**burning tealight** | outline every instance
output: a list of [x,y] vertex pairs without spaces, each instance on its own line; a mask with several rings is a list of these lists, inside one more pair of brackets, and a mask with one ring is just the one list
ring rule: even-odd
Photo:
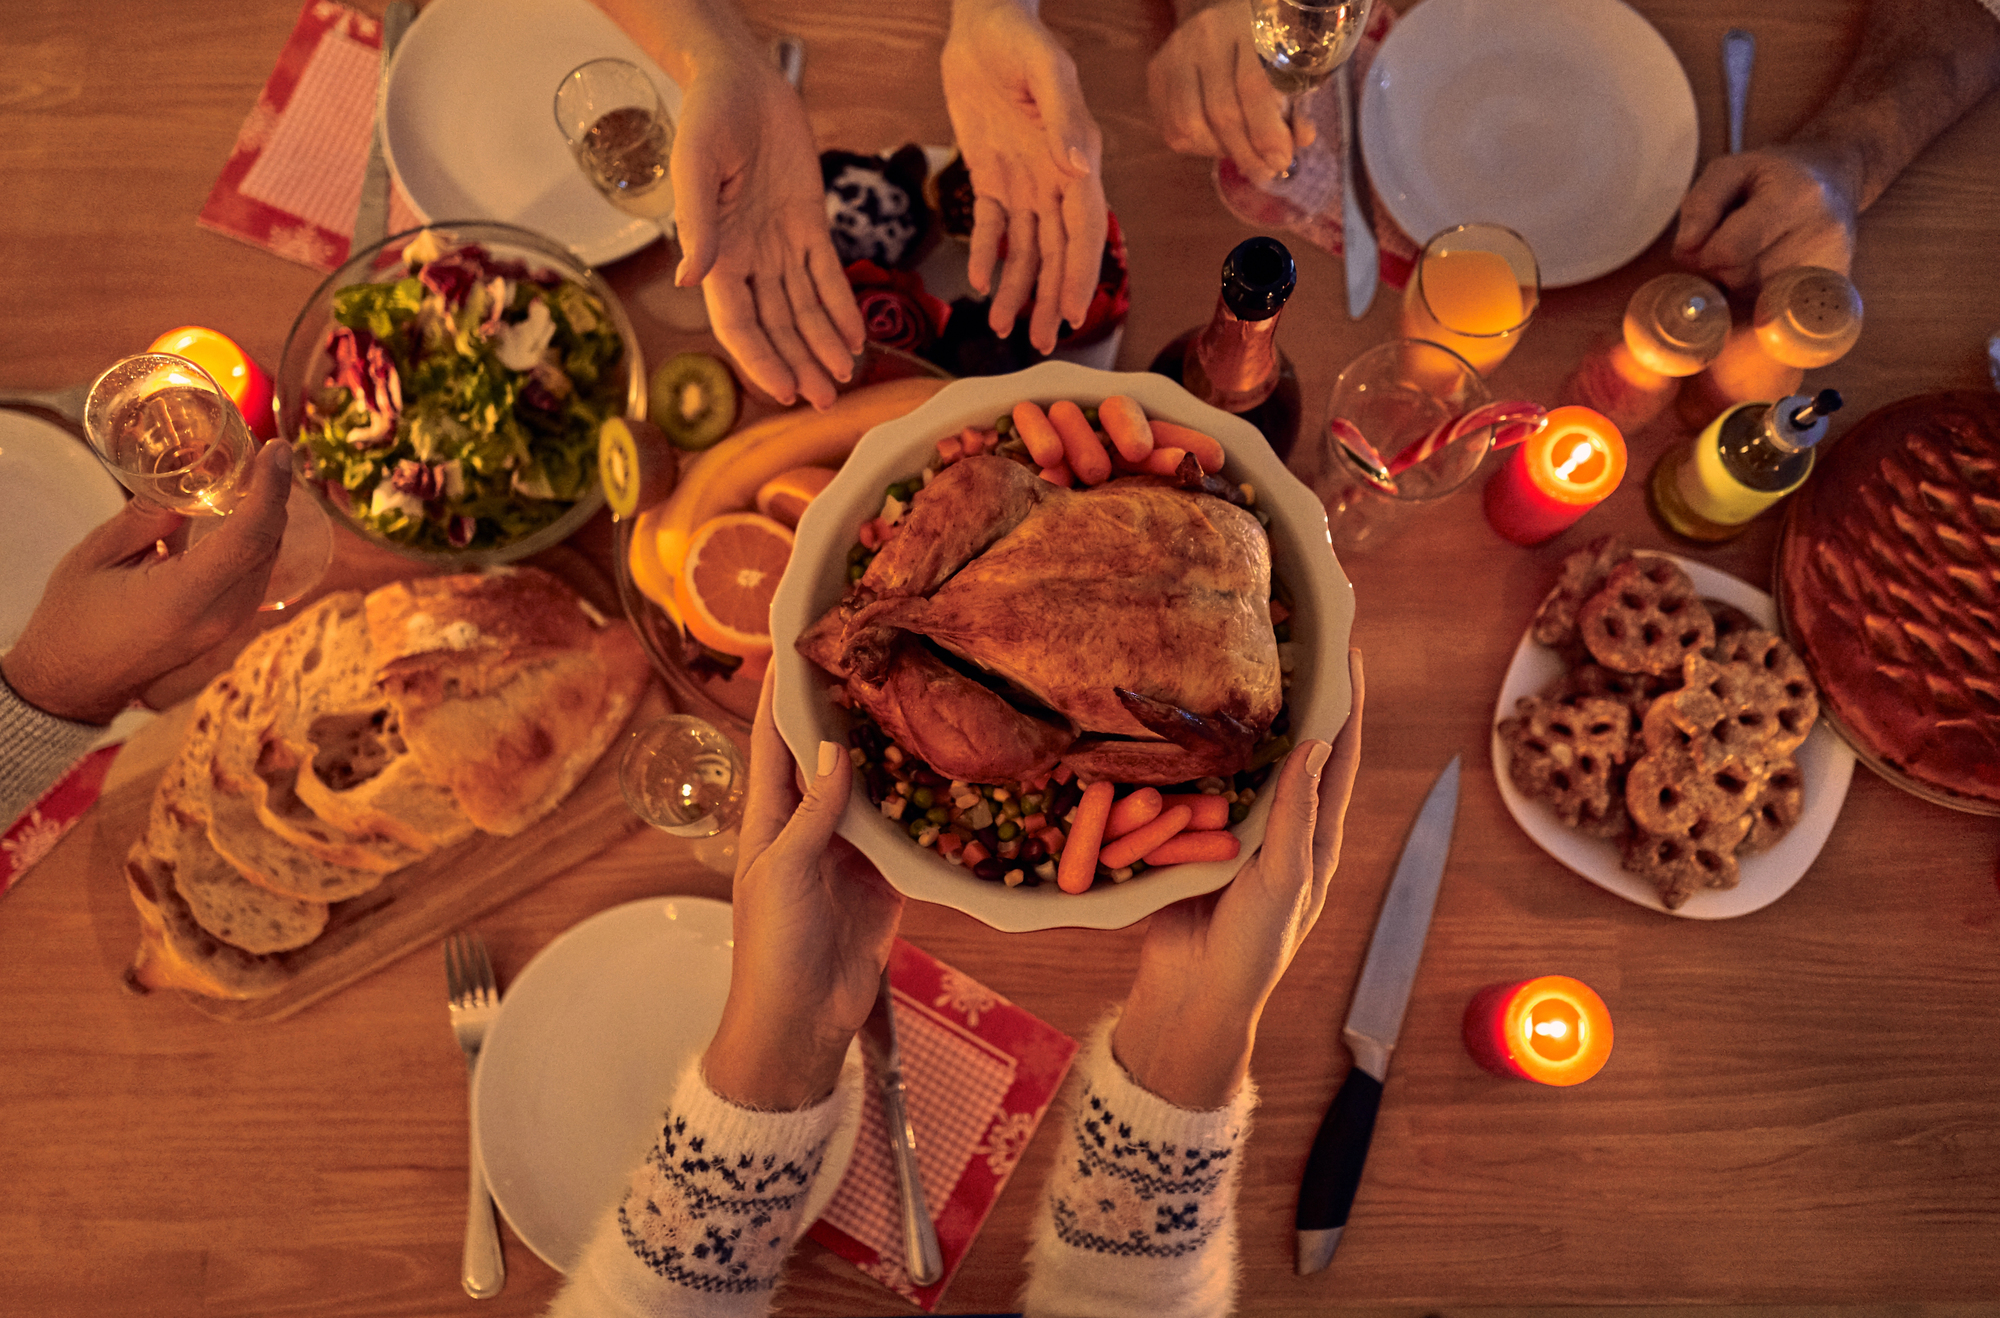
[[1606,1003],[1589,987],[1572,977],[1551,975],[1514,983],[1494,984],[1480,991],[1468,1004],[1463,1023],[1465,1045],[1476,1062],[1497,1074],[1523,1078],[1553,1086],[1571,1086],[1589,1079],[1602,1068],[1612,1048],[1612,1023]]
[[235,341],[214,330],[196,326],[182,326],[160,335],[146,350],[180,356],[198,364],[235,403],[252,432],[261,439],[270,439],[275,433],[275,416],[272,405],[273,387],[268,376]]
[[1549,412],[1546,426],[1515,449],[1486,485],[1483,502],[1489,522],[1499,534],[1518,544],[1535,545],[1554,537],[1611,494],[1621,482],[1626,466],[1626,447],[1618,428],[1602,415],[1582,406],[1565,406]]

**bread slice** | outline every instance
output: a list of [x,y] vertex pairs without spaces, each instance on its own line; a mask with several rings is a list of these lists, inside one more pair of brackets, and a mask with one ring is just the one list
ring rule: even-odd
[[287,954],[263,955],[250,953],[214,937],[201,927],[175,886],[172,867],[150,855],[142,839],[131,847],[126,864],[127,888],[141,920],[141,945],[125,977],[127,984],[141,992],[175,987],[222,999],[253,999],[271,996],[286,986],[294,976]]
[[249,881],[210,844],[203,821],[169,808],[161,813],[162,827],[149,829],[144,842],[149,855],[171,868],[174,886],[201,927],[220,940],[253,954],[268,954],[301,948],[318,937],[328,923],[328,904],[280,895]]
[[305,730],[310,754],[301,765],[294,784],[299,800],[319,818],[350,833],[385,836],[426,852],[456,843],[476,831],[450,788],[425,774],[402,738],[399,712],[385,698],[370,707],[322,715]]
[[469,679],[465,669],[450,663],[404,660],[399,669],[385,670],[383,685],[400,712],[404,740],[424,774],[449,786],[466,815],[482,830],[505,836],[516,835],[559,805],[623,727],[649,678],[647,661],[627,626],[609,625],[588,635],[585,646],[518,664],[503,680],[493,680],[502,669],[490,666]]

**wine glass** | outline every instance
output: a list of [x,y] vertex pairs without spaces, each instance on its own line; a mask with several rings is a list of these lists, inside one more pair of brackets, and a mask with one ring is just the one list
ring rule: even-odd
[[674,714],[662,717],[630,735],[620,763],[619,786],[632,810],[654,827],[677,836],[703,839],[737,827],[747,786],[744,762],[733,740],[699,716]]
[[[1299,98],[1323,84],[1357,47],[1369,15],[1371,0],[1251,0],[1253,41],[1268,81],[1287,98],[1286,121],[1290,126]],[[1287,180],[1300,171],[1301,161],[1296,159],[1278,178]],[[1308,151],[1329,156],[1331,152],[1317,140]]]
[[[174,354],[150,352],[124,358],[107,369],[92,385],[85,403],[84,426],[91,444],[115,476],[141,501],[190,517],[187,541],[190,548],[215,530],[248,492],[252,462],[259,447],[236,404],[198,364]],[[332,555],[332,532],[326,515],[309,494],[294,482],[288,493],[286,526],[261,607],[267,610],[282,609],[302,598],[323,576]]]

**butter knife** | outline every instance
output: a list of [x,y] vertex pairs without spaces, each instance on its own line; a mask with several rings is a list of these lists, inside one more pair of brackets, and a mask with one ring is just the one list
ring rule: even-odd
[[1379,269],[1377,240],[1360,204],[1360,172],[1362,167],[1359,149],[1351,61],[1342,63],[1336,70],[1335,94],[1338,100],[1338,120],[1342,138],[1341,186],[1343,211],[1343,241],[1349,316],[1358,320],[1368,311],[1376,291]]
[[376,112],[349,251],[353,255],[379,242],[387,235],[390,198],[390,176],[383,146],[383,108],[390,63],[395,50],[414,15],[414,8],[410,0],[392,0],[383,14],[381,56]]
[[860,1036],[882,1094],[885,1122],[903,1211],[905,1268],[915,1285],[930,1285],[941,1277],[943,1268],[934,1224],[927,1207],[919,1175],[915,1132],[910,1121],[897,1041],[890,980],[885,967],[874,1006]]

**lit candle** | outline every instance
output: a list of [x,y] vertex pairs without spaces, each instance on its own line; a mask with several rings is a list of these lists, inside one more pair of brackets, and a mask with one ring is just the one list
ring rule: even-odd
[[1553,1086],[1572,1086],[1588,1080],[1602,1068],[1612,1049],[1612,1022],[1606,1004],[1590,987],[1569,976],[1551,975],[1514,983],[1494,984],[1480,991],[1469,1003],[1462,1022],[1465,1045],[1476,1062],[1497,1074],[1523,1078]]
[[1552,409],[1545,427],[1513,451],[1485,487],[1484,506],[1490,524],[1505,538],[1522,545],[1536,545],[1560,533],[1617,489],[1626,468],[1626,449],[1619,429],[1599,413],[1578,405]]
[[164,333],[149,346],[148,351],[170,353],[187,359],[202,367],[239,408],[253,434],[267,440],[276,434],[272,383],[264,371],[232,340],[217,331],[197,326],[183,326]]

